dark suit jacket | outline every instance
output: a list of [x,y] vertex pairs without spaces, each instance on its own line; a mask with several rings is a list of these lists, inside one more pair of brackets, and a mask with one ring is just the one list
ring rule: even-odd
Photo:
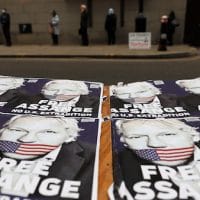
[[65,144],[63,145],[61,150],[55,162],[50,170],[49,176],[54,177],[56,177],[62,180],[68,179],[69,180],[77,180],[81,181],[80,194],[80,200],[90,199],[91,197],[92,188],[93,176],[94,167],[95,153],[95,149],[93,145],[91,144],[86,143],[82,142],[71,142],[73,143]]
[[83,11],[81,14],[80,27],[80,28],[82,31],[86,31],[88,27],[88,15],[87,11]]
[[180,103],[181,106],[186,109],[190,111],[191,112],[198,112],[198,110],[200,113],[200,110],[198,108],[198,107],[200,104],[200,95],[194,94],[189,94],[189,95],[182,97],[179,99]]
[[[37,185],[39,186],[42,181],[47,178],[57,178],[61,180],[62,181],[69,180],[67,181],[74,180],[81,181],[81,185],[79,188],[79,193],[80,195],[79,200],[90,200],[91,198],[93,178],[94,165],[95,157],[95,149],[94,145],[88,143],[80,142],[72,142],[67,144],[63,144],[59,153],[56,159],[53,163],[53,164],[50,168],[48,176],[41,177],[40,183]],[[33,195],[29,195],[27,199],[31,198],[35,199],[48,200],[56,200],[65,199],[67,198],[62,198],[58,196],[54,196],[44,197],[40,194],[38,192],[38,188],[37,188],[35,193]],[[59,185],[63,185],[63,183]]]
[[[86,200],[86,199],[90,200],[91,198],[92,187],[93,175],[94,167],[95,153],[95,149],[93,145],[81,142],[74,142],[67,144],[63,144],[60,152],[56,160],[50,169],[50,171],[48,177],[57,178],[63,180],[74,180],[81,181],[80,192],[80,200]],[[51,197],[46,199],[51,199],[56,200],[60,198]]]
[[105,25],[105,30],[109,32],[115,32],[116,30],[117,23],[117,19],[115,14],[109,14],[106,16]]
[[13,107],[18,105],[19,103],[23,102],[24,98],[28,95],[21,89],[12,89],[7,91],[1,95],[0,96],[0,102],[9,102],[7,103],[13,105]]
[[[151,176],[151,180],[147,180],[143,179],[143,177],[141,169],[141,165],[156,165],[151,162],[140,158],[136,155],[130,150],[128,149],[126,149],[121,152],[120,152],[117,157],[119,159],[114,161],[116,161],[115,165],[119,165],[117,169],[117,171],[115,171],[114,177],[114,181],[117,185],[118,188],[123,180],[124,181],[127,188],[130,193],[134,198],[136,194],[134,190],[133,189],[134,184],[135,184],[141,181],[150,181],[151,183],[150,189],[151,188],[155,193],[157,197],[158,191],[155,189],[154,184],[155,182],[164,180],[163,179],[159,174],[159,171],[157,175],[153,175]],[[179,192],[179,190],[177,186],[172,182],[169,180],[166,181],[170,181],[172,184],[172,188]],[[116,183],[115,181],[116,179]]]
[[9,13],[6,12],[6,13],[1,14],[0,17],[0,22],[2,26],[7,27],[9,28],[10,26],[10,17]]

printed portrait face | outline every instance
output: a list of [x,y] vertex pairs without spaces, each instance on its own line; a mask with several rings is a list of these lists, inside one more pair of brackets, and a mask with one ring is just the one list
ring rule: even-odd
[[[53,150],[63,143],[68,137],[67,128],[56,118],[49,118],[38,116],[22,116],[12,121],[8,122],[1,132],[0,141],[2,146],[7,145],[10,149],[6,150],[3,153],[5,156],[18,159],[32,159],[45,154]],[[13,147],[13,150],[16,146],[16,150],[10,151]],[[4,143],[5,140],[8,143]]]
[[88,94],[88,90],[87,86],[83,83],[79,83],[71,82],[64,80],[58,80],[54,81],[52,81],[48,82],[43,88],[42,91],[43,94],[47,99],[59,101],[68,101],[77,97],[83,94]]
[[196,79],[181,80],[180,80],[176,82],[179,86],[184,87],[185,90],[191,93],[195,94],[200,95],[200,78],[194,78]]
[[129,103],[147,103],[151,101],[155,98],[155,96],[161,93],[158,88],[147,82],[138,82],[134,83],[131,83],[126,85],[120,86],[117,87],[114,91],[114,95],[118,98]]
[[[137,155],[143,159],[151,161],[156,164],[172,166],[179,165],[187,161],[193,154],[194,148],[194,144],[193,140],[192,131],[188,131],[188,126],[182,122],[181,126],[174,125],[175,122],[174,119],[172,124],[170,121],[156,120],[132,120],[122,124],[122,136],[121,140],[128,148],[134,151]],[[180,124],[181,122],[177,120],[177,123]]]
[[6,77],[0,77],[0,95],[11,89],[17,88],[18,87],[22,85],[23,83],[23,79],[17,79]]

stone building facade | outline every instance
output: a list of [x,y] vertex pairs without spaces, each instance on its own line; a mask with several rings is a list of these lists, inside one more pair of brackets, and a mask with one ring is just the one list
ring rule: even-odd
[[[78,31],[80,20],[80,12],[79,8],[82,1],[80,0],[0,0],[0,9],[7,8],[7,9],[11,16],[11,25],[12,39],[14,44],[51,44],[51,39],[48,30],[48,24],[51,12],[54,8],[60,16],[60,26],[61,30],[60,43],[66,45],[79,44],[80,42]],[[106,34],[104,28],[104,23],[108,8],[110,7],[114,8],[118,18],[117,37],[117,44],[126,44],[128,41],[128,32],[134,32],[135,28],[135,18],[138,14],[138,0],[90,0],[91,27],[89,29],[90,44],[106,44]],[[163,0],[144,0],[144,14],[147,19],[146,31],[151,32],[152,34],[152,43],[156,43],[159,39],[160,23],[160,16],[169,14],[171,10],[175,11],[177,18],[180,24],[176,31],[175,38],[175,43],[181,43],[183,42],[186,5],[186,0],[177,0],[173,1]],[[32,28],[32,33],[20,33],[19,28],[19,24],[31,24]],[[0,40],[2,43],[2,35],[0,35]]]

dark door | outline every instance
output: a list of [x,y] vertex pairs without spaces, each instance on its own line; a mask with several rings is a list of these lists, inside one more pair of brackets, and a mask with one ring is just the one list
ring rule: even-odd
[[184,42],[195,46],[200,46],[200,0],[187,0],[187,5],[186,14],[185,25]]

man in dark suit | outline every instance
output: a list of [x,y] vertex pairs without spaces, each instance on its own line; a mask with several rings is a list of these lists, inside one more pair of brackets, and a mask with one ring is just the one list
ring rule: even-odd
[[200,110],[200,77],[192,79],[180,80],[176,81],[176,85],[177,84],[181,87],[185,89],[186,92],[189,92],[189,94],[180,98],[181,105],[185,108],[188,109],[193,112],[199,112]]
[[113,8],[109,8],[108,13],[106,17],[105,24],[105,30],[107,31],[108,39],[108,45],[111,45],[116,43],[116,38],[115,34],[117,26],[117,18],[114,12],[114,9]]
[[[24,191],[22,187],[20,191],[13,189],[12,187],[10,192],[7,188],[2,187],[1,192],[10,195],[17,195],[27,197],[30,195],[35,198],[44,197],[44,199],[51,199],[56,200],[60,199],[58,192],[51,193],[53,189],[48,191],[51,195],[44,193],[44,186],[39,187],[46,180],[56,180],[57,186],[65,184],[65,181],[75,181],[80,184],[77,191],[73,193],[79,195],[79,199],[83,200],[91,198],[95,153],[95,149],[94,145],[77,140],[79,133],[82,129],[78,128],[78,120],[70,118],[49,117],[37,116],[23,115],[19,116],[15,116],[9,119],[3,126],[1,130],[0,147],[2,160],[8,158],[7,163],[11,162],[16,164],[9,165],[7,169],[1,171],[1,174],[7,173],[16,178],[26,174],[29,178],[33,177],[38,180],[38,185],[33,194],[33,192]],[[22,166],[23,160],[26,164],[23,169],[19,167],[20,163]],[[39,170],[33,170],[35,166]],[[38,168],[38,164],[43,167]],[[52,182],[52,189],[54,182]]]
[[[186,179],[180,175],[177,166],[192,166],[193,169],[198,168],[198,163],[197,154],[199,157],[199,150],[195,143],[195,142],[199,142],[199,133],[194,126],[192,127],[180,120],[176,119],[136,119],[132,120],[116,120],[116,131],[120,136],[120,140],[125,147],[121,150],[118,149],[118,154],[116,155],[115,172],[114,180],[120,189],[122,183],[124,183],[128,191],[126,195],[130,194],[134,199],[137,194],[143,196],[143,198],[147,197],[146,191],[150,190],[147,194],[156,195],[148,199],[156,199],[160,189],[154,185],[161,181],[169,181],[170,185],[168,185],[171,190],[179,191],[179,184],[184,182]],[[171,193],[169,190],[167,193],[169,199],[179,199],[176,192]],[[194,181],[185,181],[192,187]],[[142,188],[141,183],[146,181],[146,184]],[[160,169],[164,169],[165,172],[159,172],[158,168]],[[121,190],[121,196],[124,191]],[[196,158],[193,158],[195,154]],[[148,174],[150,178],[147,178]],[[167,174],[168,178],[165,178]]]
[[88,32],[87,33],[88,25],[88,19],[87,6],[85,4],[81,4],[80,9],[81,14],[80,25],[79,34],[81,35],[82,43],[83,46],[87,46],[89,45]]
[[[122,85],[113,86],[112,85],[110,90],[111,96],[111,108],[119,110],[120,108],[125,109],[127,108],[138,111],[134,114],[168,114],[166,113],[172,112],[170,113],[187,112],[183,109],[182,109],[180,105],[176,95],[168,94],[162,94],[161,90],[155,86],[151,83],[146,81],[141,81],[143,82],[135,82]],[[169,107],[170,111],[168,112],[167,111]]]
[[10,46],[12,45],[10,33],[10,16],[6,9],[4,9],[6,8],[2,9],[2,13],[0,17],[0,21],[2,28],[3,32],[6,42],[6,46]]
[[112,86],[111,87],[111,95],[121,100],[121,102],[132,103],[140,103],[147,104],[153,102],[156,97],[156,96],[161,95],[161,93],[160,89],[156,87],[152,84],[148,82],[144,81],[140,82],[135,82],[122,85]]

